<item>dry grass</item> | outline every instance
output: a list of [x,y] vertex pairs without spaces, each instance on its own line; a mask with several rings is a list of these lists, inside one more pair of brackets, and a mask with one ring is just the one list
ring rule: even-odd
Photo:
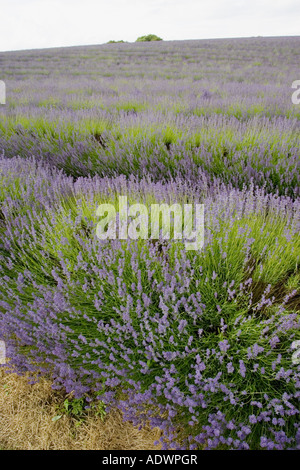
[[101,417],[91,414],[78,426],[75,419],[65,414],[57,421],[53,422],[52,418],[57,415],[57,406],[62,405],[64,397],[52,390],[50,382],[44,378],[40,383],[29,385],[27,378],[5,373],[4,369],[0,367],[0,449],[25,450],[118,450],[152,450],[160,448],[153,444],[161,435],[160,430],[147,428],[140,431],[130,423],[123,422],[121,413],[117,410],[111,411],[102,422]]

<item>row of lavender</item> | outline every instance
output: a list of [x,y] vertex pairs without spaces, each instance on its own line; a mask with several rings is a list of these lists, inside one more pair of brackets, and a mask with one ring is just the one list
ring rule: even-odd
[[299,38],[253,38],[240,40],[191,41],[144,44],[120,44],[51,50],[4,53],[0,54],[1,79],[5,80],[7,89],[7,105],[0,108],[0,152],[9,158],[17,155],[37,157],[49,161],[73,176],[96,174],[107,176],[151,173],[157,180],[184,175],[196,181],[203,172],[208,180],[213,180],[216,176],[240,189],[249,182],[264,188],[270,192],[299,197],[299,152],[300,146],[299,107],[292,103],[292,82],[298,78],[299,50]]
[[[30,371],[53,375],[54,387],[62,387],[89,402],[97,398],[122,409],[126,418],[139,422],[147,420],[164,430],[164,445],[183,448],[276,449],[297,448],[299,441],[300,364],[293,359],[299,335],[300,236],[299,176],[299,109],[290,101],[291,83],[297,78],[300,38],[254,38],[246,40],[195,41],[148,44],[117,44],[80,48],[0,54],[1,71],[8,90],[7,106],[1,109],[0,140],[0,337],[6,341],[11,366],[18,372]],[[104,241],[97,240],[95,210],[100,202],[116,203],[119,194],[128,196],[131,202],[199,202],[205,204],[205,246],[201,252],[188,252],[180,242]]]
[[94,128],[88,133],[83,134],[82,129],[68,128],[63,124],[39,123],[29,128],[19,124],[13,128],[3,125],[4,132],[0,138],[0,148],[6,157],[21,155],[25,157],[34,156],[55,166],[76,177],[92,175],[113,176],[122,174],[128,176],[134,174],[141,177],[147,172],[157,181],[166,181],[170,178],[181,176],[195,183],[201,178],[205,178],[209,185],[216,179],[240,189],[251,184],[261,187],[274,194],[287,195],[296,198],[300,195],[299,177],[300,173],[300,162],[299,157],[300,145],[299,138],[300,132],[299,121],[279,118],[272,120],[247,121],[242,124],[237,120],[224,117],[209,119],[196,117],[183,120],[177,120],[166,124],[162,116],[157,116],[149,121],[134,119],[124,119],[104,127],[101,133]]

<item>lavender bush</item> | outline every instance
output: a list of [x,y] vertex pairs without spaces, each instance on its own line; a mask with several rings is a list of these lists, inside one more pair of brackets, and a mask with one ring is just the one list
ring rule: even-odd
[[210,192],[199,189],[190,195],[191,200],[201,202],[205,198],[207,227],[204,252],[186,252],[182,246],[170,243],[162,246],[145,241],[99,241],[95,234],[95,209],[100,201],[112,200],[125,189],[132,199],[164,201],[183,200],[189,193],[188,184],[172,181],[166,184],[152,182],[150,177],[128,181],[123,177],[111,180],[97,177],[75,181],[54,170],[44,168],[33,160],[3,159],[2,163],[1,285],[2,299],[1,332],[7,343],[7,350],[17,371],[38,370],[42,373],[51,371],[56,387],[64,386],[68,392],[74,390],[78,398],[93,391],[108,404],[119,404],[129,419],[149,418],[153,425],[160,425],[168,438],[177,442],[176,433],[182,426],[181,447],[202,445],[206,448],[283,448],[297,446],[299,379],[299,366],[291,364],[292,342],[299,338],[299,294],[297,290],[299,278],[299,204],[288,198],[277,198],[255,189],[240,191],[217,186]]
[[[109,406],[119,406],[126,418],[142,425],[147,420],[163,429],[162,446],[189,449],[296,449],[300,446],[299,411],[300,365],[292,362],[292,343],[300,339],[300,298],[299,109],[291,103],[289,86],[297,76],[299,59],[299,38],[248,39],[124,44],[0,54],[1,66],[8,89],[7,106],[0,109],[0,339],[5,341],[12,371],[51,375],[54,387],[74,392],[77,399],[84,397],[87,405],[97,397]],[[205,207],[205,244],[202,252],[186,251],[181,241],[151,240],[99,240],[96,236],[96,207],[101,203],[117,203],[119,195],[127,195],[130,203],[203,203]]]

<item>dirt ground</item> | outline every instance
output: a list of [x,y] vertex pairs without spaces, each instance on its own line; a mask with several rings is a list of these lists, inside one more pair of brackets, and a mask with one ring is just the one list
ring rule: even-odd
[[57,407],[62,405],[64,398],[52,390],[50,382],[44,378],[40,383],[30,385],[26,377],[21,377],[15,374],[6,374],[4,368],[0,368],[0,450],[7,450],[137,450],[155,450],[161,448],[154,445],[154,441],[158,440],[161,434],[160,430],[147,428],[140,430],[128,422],[123,422],[121,413],[117,410],[110,411],[103,419],[91,413],[78,425],[78,420],[63,413],[60,419],[53,421],[54,417],[58,415]]

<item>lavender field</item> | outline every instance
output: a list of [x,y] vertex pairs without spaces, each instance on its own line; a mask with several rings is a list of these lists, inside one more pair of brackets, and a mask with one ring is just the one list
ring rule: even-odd
[[[21,374],[31,370],[34,376],[51,376],[53,387],[75,392],[75,399],[85,398],[85,406],[94,407],[100,403],[121,408],[125,418],[141,425],[147,421],[163,430],[162,448],[195,449],[300,449],[299,399],[300,395],[300,362],[295,352],[300,332],[300,105],[292,104],[292,82],[300,78],[300,37],[259,38],[140,43],[122,43],[55,49],[0,53],[0,79],[6,82],[7,102],[0,109],[0,340],[5,341],[11,369]],[[117,203],[119,195],[127,195],[129,203],[200,203],[205,205],[205,234],[203,251],[189,251],[177,240],[99,240],[96,235],[96,209],[100,203]]]

